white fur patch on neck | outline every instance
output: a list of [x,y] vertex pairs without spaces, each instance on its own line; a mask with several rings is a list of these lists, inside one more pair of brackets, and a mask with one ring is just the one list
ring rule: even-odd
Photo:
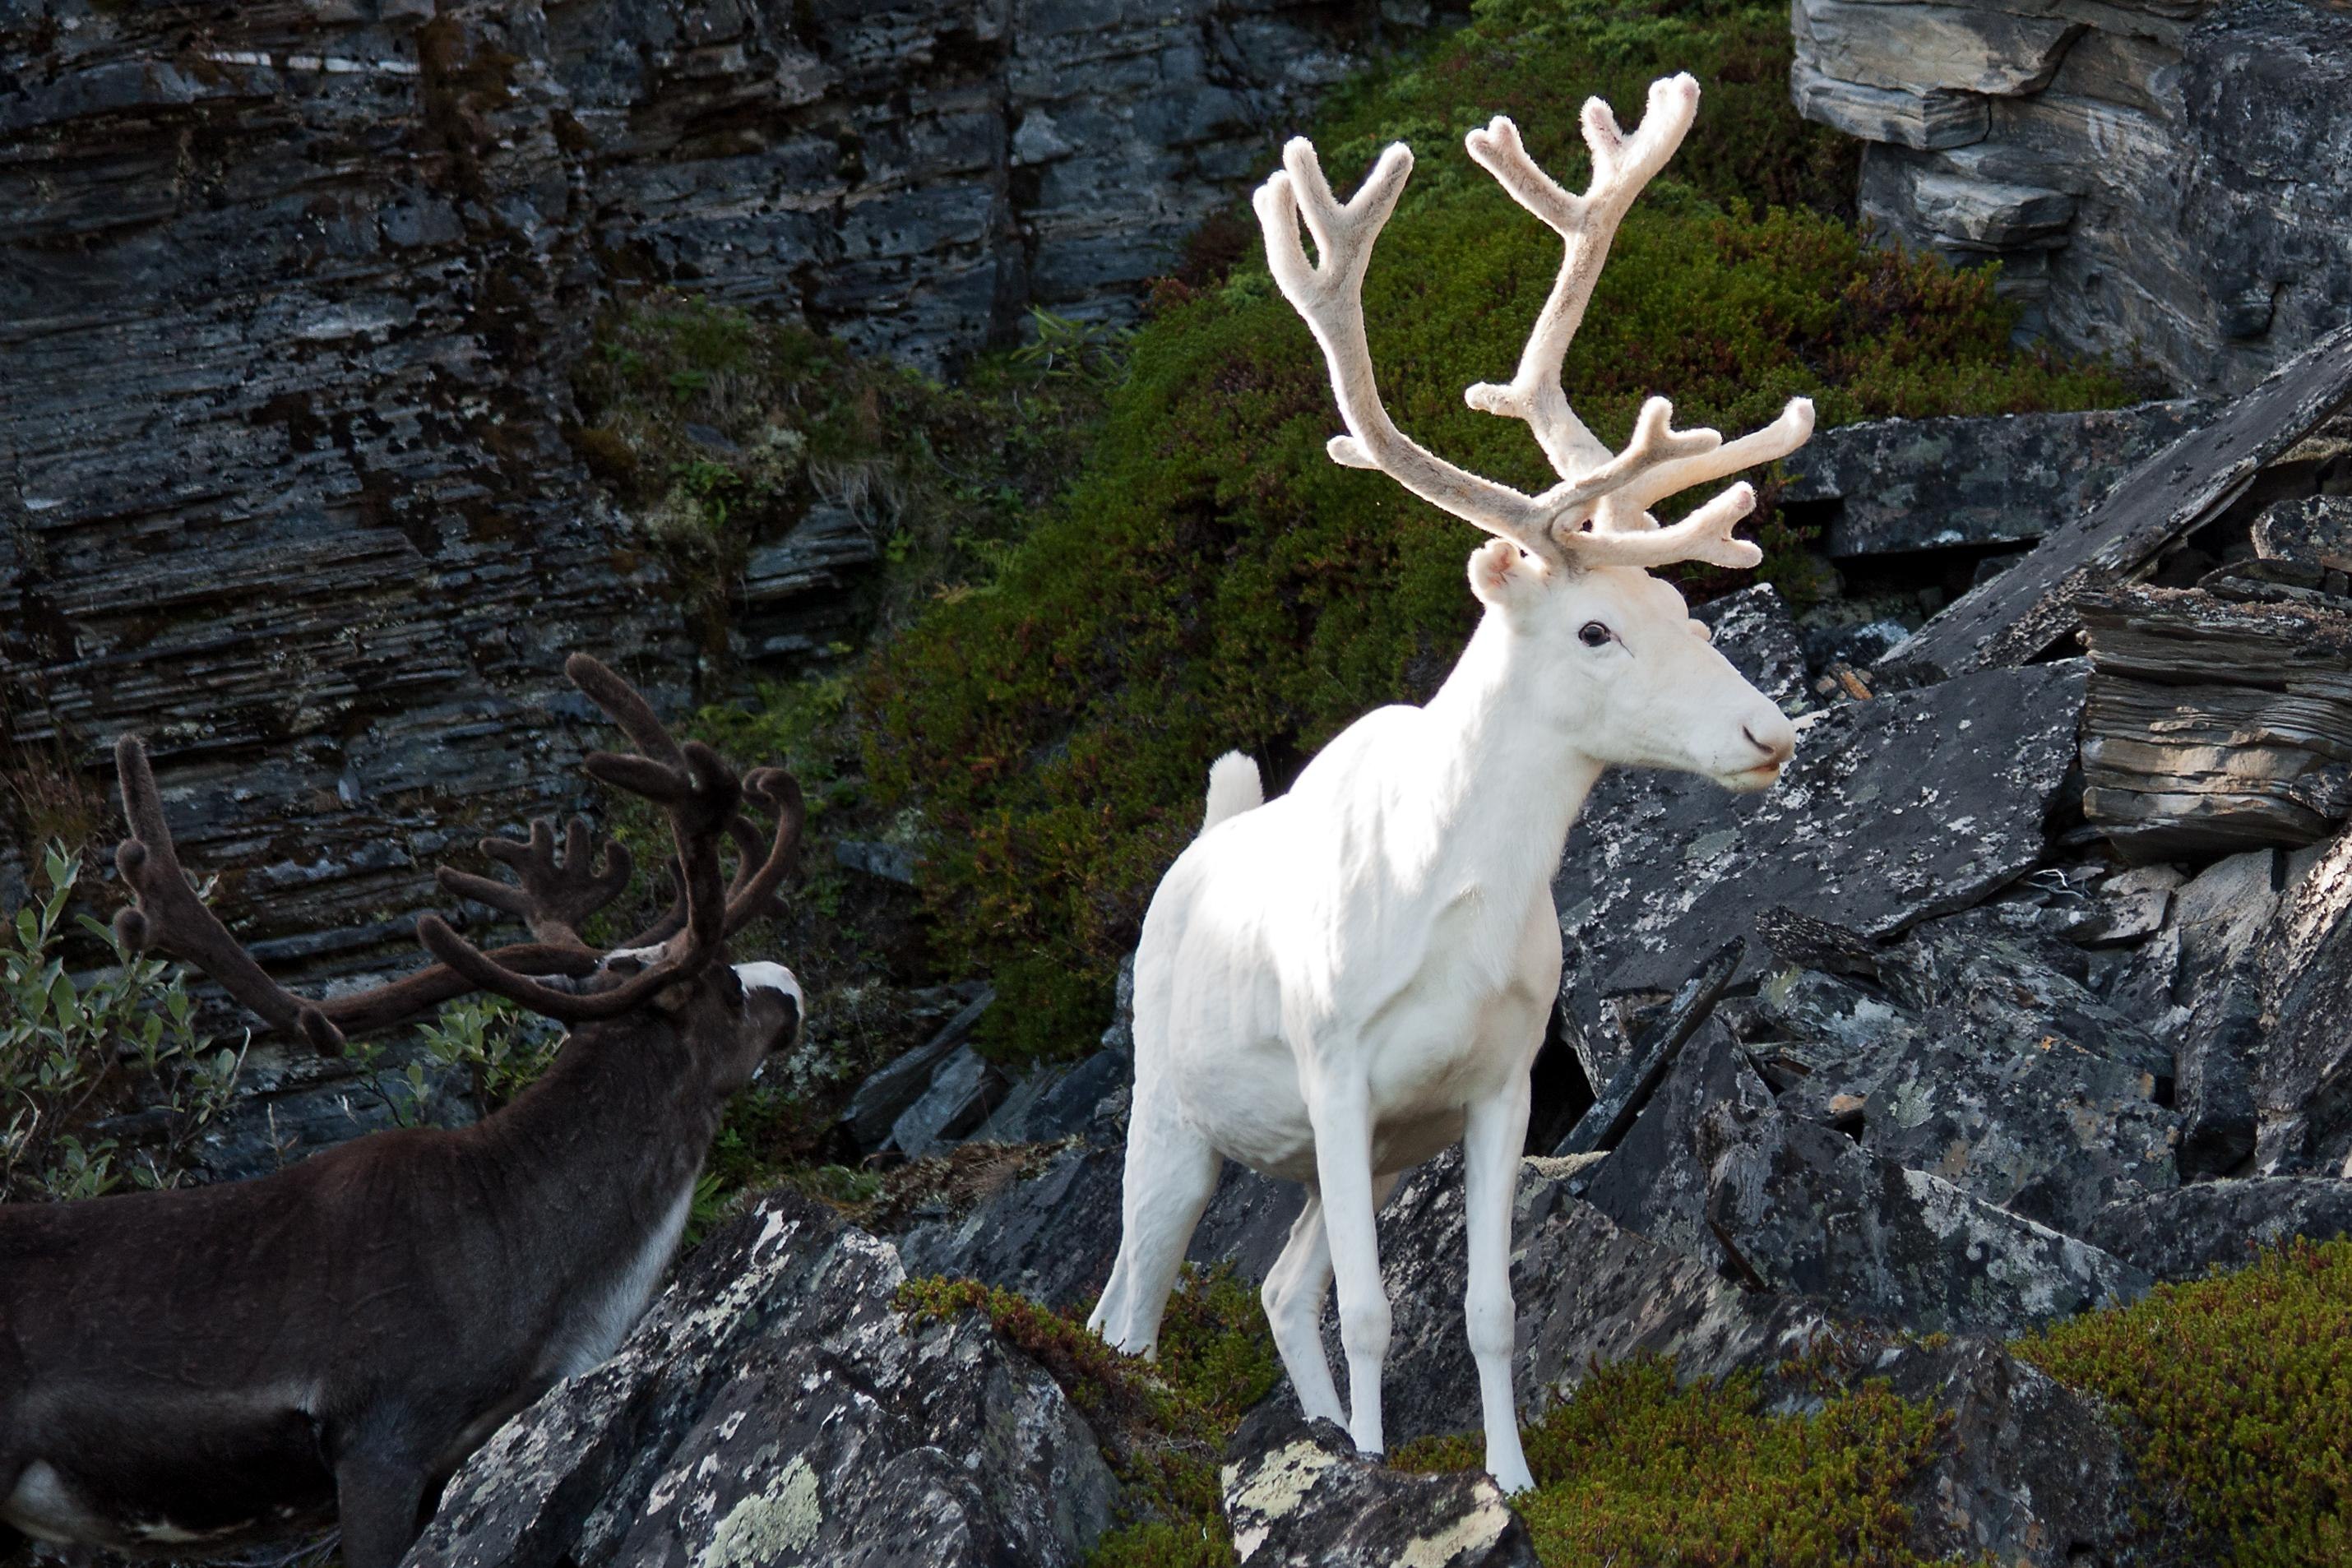
[[805,999],[801,985],[789,968],[780,964],[763,961],[739,964],[733,967],[739,981],[745,988],[766,988],[779,991],[790,997],[800,1010],[805,1013]]

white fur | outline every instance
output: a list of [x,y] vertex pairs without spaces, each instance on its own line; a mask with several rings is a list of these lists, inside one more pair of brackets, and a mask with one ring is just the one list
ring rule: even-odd
[[787,967],[774,962],[758,961],[735,965],[734,968],[740,983],[745,989],[761,988],[777,990],[792,998],[796,1007],[805,1012],[805,999],[800,982]]
[[690,1179],[656,1228],[648,1233],[636,1254],[605,1281],[567,1306],[567,1322],[550,1340],[541,1355],[541,1375],[561,1379],[587,1371],[609,1357],[641,1317],[676,1249],[692,1207],[693,1183]]
[[[1673,588],[1638,568],[1683,558],[1753,563],[1721,496],[1685,524],[1661,530],[1638,509],[1662,495],[1788,449],[1810,431],[1810,408],[1729,448],[1710,432],[1677,434],[1651,409],[1617,460],[1575,422],[1558,389],[1559,361],[1618,215],[1687,127],[1697,89],[1683,77],[1656,87],[1640,134],[1625,140],[1596,99],[1585,117],[1597,170],[1591,193],[1570,198],[1528,164],[1506,120],[1473,136],[1472,150],[1521,200],[1570,236],[1568,265],[1511,386],[1472,388],[1473,405],[1528,419],[1571,491],[1606,466],[1618,483],[1581,486],[1597,533],[1562,537],[1549,505],[1449,468],[1398,434],[1377,406],[1356,298],[1366,248],[1394,200],[1409,159],[1386,158],[1349,208],[1336,207],[1303,141],[1258,199],[1278,282],[1323,344],[1350,434],[1332,444],[1338,461],[1386,469],[1417,493],[1502,536],[1472,555],[1469,579],[1486,612],[1462,659],[1427,706],[1379,709],[1335,737],[1280,800],[1232,814],[1244,796],[1236,758],[1216,764],[1202,831],[1166,874],[1147,915],[1136,960],[1135,1052],[1120,1251],[1090,1323],[1123,1351],[1152,1354],[1169,1289],[1224,1157],[1307,1184],[1309,1198],[1262,1291],[1279,1351],[1308,1415],[1347,1420],[1360,1449],[1382,1448],[1380,1375],[1390,1332],[1374,1217],[1400,1174],[1459,1138],[1465,1147],[1469,1339],[1478,1370],[1488,1469],[1507,1490],[1529,1487],[1511,1384],[1510,1217],[1528,1113],[1529,1070],[1559,986],[1562,946],[1549,884],[1575,815],[1606,766],[1652,766],[1703,774],[1738,790],[1769,787],[1794,750],[1793,727],[1712,648]],[[1318,1332],[1323,1301],[1335,1274],[1351,1397],[1343,1414]],[[1296,228],[1305,204],[1323,264],[1307,268]]]
[[1254,759],[1237,751],[1225,753],[1211,766],[1202,828],[1203,832],[1234,817],[1260,807],[1265,800],[1259,769]]

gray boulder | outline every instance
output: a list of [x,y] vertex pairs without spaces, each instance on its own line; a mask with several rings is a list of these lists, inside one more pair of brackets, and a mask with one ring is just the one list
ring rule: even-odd
[[994,998],[993,989],[983,988],[925,1042],[900,1054],[862,1081],[837,1121],[845,1134],[859,1152],[870,1152],[889,1145],[897,1122],[931,1088],[933,1076],[942,1063],[962,1047]]
[[1896,1340],[1864,1362],[1869,1375],[1885,1376],[1895,1394],[1943,1413],[1948,1423],[1943,1453],[1906,1487],[1903,1500],[1912,1511],[1910,1547],[1929,1561],[1981,1561],[2054,1568],[2110,1560],[2118,1544],[2133,1538],[2135,1475],[2118,1436],[2097,1399],[2062,1385],[1994,1341],[1965,1335],[1941,1346]]
[[[2006,1332],[2138,1295],[2147,1277],[2102,1252],[1971,1193],[1955,1182],[1868,1151],[1845,1132],[1777,1103],[1748,1053],[1775,1047],[1741,1047],[1719,1020],[1696,1037],[1639,1123],[1588,1181],[1585,1197],[1619,1223],[1748,1286],[1810,1298],[1830,1318],[1918,1332]],[[1866,1015],[1853,1020],[1859,1031],[1882,1027]]]
[[2162,1281],[2194,1280],[2215,1268],[2237,1268],[2251,1261],[2252,1249],[2299,1236],[2325,1241],[2352,1232],[2352,1181],[2338,1177],[2263,1176],[2198,1183],[2112,1204],[2095,1218],[2084,1232],[2086,1239]]
[[1108,1523],[1116,1489],[1094,1434],[1052,1378],[974,1313],[941,1322],[909,1322],[892,1305],[905,1273],[890,1244],[848,1227],[823,1205],[789,1194],[770,1197],[703,1247],[611,1361],[558,1386],[496,1435],[451,1480],[431,1525],[405,1561],[412,1568],[763,1568],[864,1561],[880,1542],[899,1560],[980,1567],[1010,1562],[1075,1568]]
[[2096,507],[2048,535],[2019,562],[1958,598],[1880,661],[1882,671],[1906,680],[1937,679],[1970,672],[2026,664],[2066,645],[2080,625],[2079,603],[2087,594],[2137,580],[2164,551],[2244,500],[2262,470],[2284,457],[2352,396],[2352,325],[2327,334],[2172,445],[2126,474]]
[[1278,1396],[1264,1402],[1244,1422],[1230,1444],[1221,1475],[1224,1509],[1239,1562],[1269,1568],[1534,1568],[1537,1562],[1527,1531],[1491,1478],[1479,1474],[1415,1475],[1391,1469],[1377,1458],[1359,1455],[1345,1432],[1329,1421],[1306,1422]]
[[1692,617],[1710,627],[1714,644],[1749,684],[1790,712],[1799,712],[1807,705],[1807,664],[1801,630],[1775,588],[1768,583],[1760,583],[1692,608]]
[[[1554,884],[1566,955],[1561,998],[1590,1080],[1606,1084],[1632,1050],[1625,1014],[1669,994],[1698,956],[1752,933],[1757,915],[1779,905],[1822,917],[1876,939],[1974,904],[2036,865],[2044,854],[2043,826],[2073,768],[2084,671],[2064,663],[1982,674],[1921,690],[1839,705],[1801,719],[1796,758],[1778,785],[1759,796],[1734,797],[1692,776],[1620,770],[1602,779],[1574,831]],[[1761,968],[1762,946],[1753,944],[1743,977]]]
[[2196,402],[2174,401],[2090,412],[1875,421],[1822,430],[1786,463],[1794,476],[1780,497],[1783,507],[1818,507],[1828,515],[1822,548],[1834,558],[2035,541],[2092,508],[2122,476],[2178,439],[2204,410]]

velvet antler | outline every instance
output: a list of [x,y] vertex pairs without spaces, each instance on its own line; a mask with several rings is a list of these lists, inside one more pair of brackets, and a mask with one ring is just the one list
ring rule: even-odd
[[[1620,223],[1635,196],[1676,150],[1696,114],[1697,84],[1687,74],[1654,83],[1643,123],[1628,137],[1599,98],[1586,101],[1581,123],[1593,160],[1592,183],[1581,196],[1566,192],[1528,157],[1513,121],[1500,116],[1466,138],[1469,152],[1517,201],[1563,236],[1565,259],[1510,382],[1475,384],[1465,394],[1472,408],[1527,421],[1561,482],[1536,497],[1463,470],[1425,450],[1396,427],[1381,402],[1366,335],[1360,290],[1373,245],[1400,197],[1413,160],[1403,144],[1388,147],[1355,197],[1343,204],[1334,197],[1309,141],[1296,138],[1284,148],[1284,167],[1255,196],[1276,283],[1311,329],[1323,350],[1347,433],[1328,444],[1335,462],[1382,471],[1424,500],[1558,564],[1653,567],[1692,559],[1736,568],[1758,565],[1761,552],[1730,530],[1755,506],[1752,486],[1737,484],[1670,528],[1660,528],[1646,508],[1668,495],[1793,451],[1811,434],[1811,403],[1794,398],[1775,423],[1727,445],[1713,429],[1675,430],[1669,401],[1653,397],[1642,407],[1627,446],[1613,455],[1575,417],[1561,385],[1561,367]],[[1299,237],[1302,220],[1318,255],[1310,263]]]
[[[116,862],[135,901],[115,915],[115,930],[131,950],[161,952],[212,976],[235,999],[280,1031],[298,1034],[324,1053],[340,1053],[346,1035],[385,1028],[476,989],[468,977],[441,964],[372,988],[321,1000],[298,996],[270,978],[197,895],[181,867],[143,745],[136,737],[124,736],[115,747],[129,836],[117,847]],[[585,976],[595,969],[596,955],[574,944],[528,943],[503,947],[485,956],[503,969],[520,975]]]
[[[116,915],[116,930],[131,949],[161,951],[209,975],[273,1028],[302,1036],[321,1051],[340,1052],[345,1035],[388,1027],[472,991],[488,991],[567,1024],[618,1016],[720,960],[728,938],[770,908],[793,860],[804,814],[801,791],[788,771],[762,767],[741,781],[711,747],[674,739],[636,690],[595,659],[575,653],[565,672],[635,743],[635,754],[593,753],[584,764],[592,776],[661,806],[671,826],[679,896],[672,914],[629,946],[646,960],[640,970],[605,988],[579,993],[545,985],[539,977],[595,974],[604,956],[580,939],[578,925],[626,888],[633,857],[576,819],[568,827],[559,860],[552,821],[534,822],[528,841],[485,839],[483,852],[514,870],[515,884],[444,868],[437,875],[443,888],[524,920],[536,940],[483,952],[433,914],[418,921],[418,938],[439,962],[415,974],[359,992],[320,1000],[299,996],[273,981],[199,898],[181,867],[143,745],[133,736],[118,742],[117,758],[131,835],[118,848],[117,863],[136,901]],[[774,831],[767,841],[739,813],[746,796],[773,814]],[[731,881],[722,881],[719,845],[722,836],[735,841],[740,860]]]

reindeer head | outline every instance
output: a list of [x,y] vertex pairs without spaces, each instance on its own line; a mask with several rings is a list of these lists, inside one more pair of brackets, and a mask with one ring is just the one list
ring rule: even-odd
[[[116,930],[130,948],[160,951],[211,975],[233,998],[275,1028],[335,1054],[348,1033],[384,1029],[475,990],[503,997],[574,1029],[625,1019],[675,1031],[714,1092],[730,1092],[747,1083],[764,1054],[795,1041],[803,1023],[802,990],[789,970],[776,963],[724,964],[728,940],[771,907],[797,845],[803,812],[799,786],[783,768],[761,768],[740,779],[709,746],[674,741],[640,694],[594,658],[573,654],[565,672],[637,745],[636,754],[593,753],[584,763],[592,777],[654,801],[668,820],[677,897],[666,915],[619,947],[602,952],[582,939],[577,927],[630,884],[633,859],[618,841],[601,842],[579,819],[570,823],[560,859],[551,821],[534,822],[529,841],[485,839],[483,852],[513,869],[514,884],[444,868],[436,874],[444,889],[522,919],[532,939],[484,953],[433,914],[419,918],[419,940],[440,962],[398,980],[320,1000],[296,996],[271,979],[196,896],[180,865],[142,743],[124,736],[116,749],[130,836],[117,849],[117,864],[136,902],[116,915]],[[742,815],[748,799],[772,814],[772,831],[764,838]],[[720,841],[731,841],[739,861],[731,878],[722,877]]]
[[[1498,537],[1471,559],[1471,585],[1505,636],[1522,641],[1546,676],[1524,695],[1537,712],[1569,727],[1594,761],[1696,771],[1738,789],[1769,786],[1793,752],[1794,732],[1784,716],[1714,651],[1674,590],[1645,569],[1687,560],[1751,568],[1761,553],[1730,531],[1756,505],[1752,486],[1737,483],[1668,528],[1647,510],[1666,497],[1796,450],[1812,431],[1811,402],[1794,398],[1773,424],[1727,444],[1713,429],[1675,430],[1667,399],[1647,400],[1626,447],[1612,455],[1573,414],[1561,386],[1561,367],[1618,225],[1634,197],[1675,152],[1696,115],[1699,89],[1687,74],[1654,83],[1643,123],[1629,138],[1600,99],[1587,100],[1581,121],[1593,161],[1592,183],[1582,196],[1565,192],[1528,157],[1512,120],[1498,117],[1466,138],[1470,155],[1564,239],[1566,258],[1510,383],[1472,385],[1465,394],[1472,408],[1527,422],[1560,480],[1537,497],[1454,467],[1397,429],[1381,403],[1366,337],[1360,290],[1373,244],[1401,195],[1412,159],[1402,144],[1389,146],[1352,201],[1337,201],[1307,140],[1285,147],[1284,164],[1255,194],[1274,278],[1321,345],[1347,432],[1328,444],[1335,462],[1382,471],[1420,497]],[[1299,235],[1302,220],[1318,255],[1310,263]]]

